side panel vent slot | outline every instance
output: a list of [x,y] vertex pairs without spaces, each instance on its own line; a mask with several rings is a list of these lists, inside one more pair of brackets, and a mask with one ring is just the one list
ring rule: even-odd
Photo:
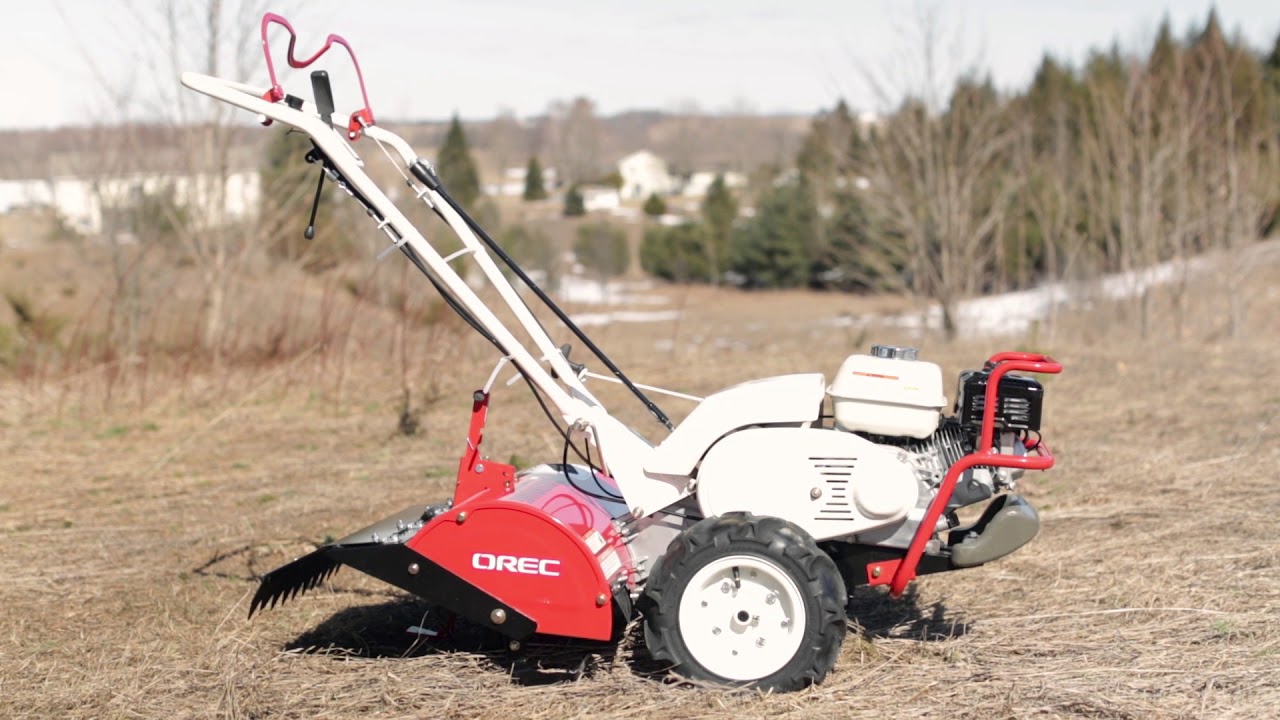
[[822,503],[818,505],[814,520],[841,521],[850,521],[856,518],[852,502],[850,484],[857,465],[857,458],[849,457],[809,457],[817,475],[822,481]]

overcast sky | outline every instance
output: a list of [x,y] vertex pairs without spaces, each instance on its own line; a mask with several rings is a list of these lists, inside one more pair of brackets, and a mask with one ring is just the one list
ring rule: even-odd
[[[868,70],[881,75],[904,65],[909,54],[916,4],[881,0],[299,0],[280,2],[302,36],[300,46],[306,51],[331,31],[353,43],[368,81],[372,107],[381,118],[436,119],[457,112],[468,118],[489,117],[506,107],[523,116],[543,112],[551,100],[586,94],[604,114],[627,109],[672,109],[696,104],[702,110],[812,113],[844,96],[855,109],[876,109],[877,101],[864,79]],[[119,2],[91,0],[0,0],[0,82],[7,98],[0,106],[0,129],[85,123],[111,105],[103,86],[141,85],[142,37]],[[1123,47],[1147,47],[1161,18],[1168,14],[1178,35],[1202,23],[1212,3],[1201,0],[1071,0],[975,0],[943,4],[944,26],[962,36],[963,58],[977,58],[1004,90],[1025,85],[1045,49],[1077,64],[1089,49],[1119,41]],[[1255,47],[1270,47],[1280,29],[1280,7],[1275,0],[1219,0],[1216,5],[1225,30],[1241,32]]]

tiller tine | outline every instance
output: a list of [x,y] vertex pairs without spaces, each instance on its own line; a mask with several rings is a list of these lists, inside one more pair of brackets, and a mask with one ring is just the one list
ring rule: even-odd
[[261,578],[261,584],[250,605],[249,618],[259,609],[273,608],[278,602],[282,603],[312,589],[331,576],[340,568],[341,563],[330,556],[332,545],[322,547],[268,573]]
[[249,617],[261,609],[272,608],[314,588],[334,574],[355,551],[358,556],[361,548],[397,544],[412,536],[423,524],[444,508],[434,505],[429,507],[419,506],[410,507],[297,559],[262,576],[259,588],[250,604]]

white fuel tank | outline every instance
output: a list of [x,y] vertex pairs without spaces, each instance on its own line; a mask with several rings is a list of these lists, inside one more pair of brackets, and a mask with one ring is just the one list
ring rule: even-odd
[[836,427],[843,430],[924,439],[937,430],[941,411],[946,405],[941,369],[937,364],[915,360],[915,349],[886,346],[874,346],[871,355],[854,355],[847,358],[827,390],[833,401]]

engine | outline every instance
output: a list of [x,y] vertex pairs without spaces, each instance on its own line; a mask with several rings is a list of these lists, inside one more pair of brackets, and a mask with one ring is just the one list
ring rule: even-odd
[[[980,436],[990,367],[960,373],[952,416],[942,414],[947,401],[942,391],[942,373],[939,365],[918,360],[915,348],[874,345],[870,355],[855,355],[847,358],[827,392],[832,398],[836,429],[857,434],[877,444],[896,448],[898,460],[913,468],[920,490],[917,508],[912,514],[923,514],[952,464],[975,450]],[[1005,374],[1000,383],[995,414],[996,442],[1003,453],[1024,453],[1022,436],[1039,430],[1044,388],[1033,378]],[[999,493],[1013,488],[1022,471],[977,467],[966,472],[957,483],[948,506],[948,511],[984,501]],[[909,532],[898,538],[893,525],[859,539],[892,545],[909,540]]]
[[[743,424],[743,417],[758,408],[757,395],[776,405],[801,394],[808,395],[797,413],[814,411],[810,403],[822,394],[821,375],[782,376],[730,388],[705,400],[661,448],[697,433],[697,413],[738,423],[740,427],[725,435],[721,425],[710,423],[706,435],[721,435],[697,462],[696,486],[699,508],[705,517],[736,511],[787,518],[820,540],[841,538],[890,547],[905,547],[929,510],[949,469],[978,447],[989,368],[963,374],[953,412],[948,416],[940,366],[917,360],[915,349],[876,345],[870,355],[849,356],[825,392],[832,400],[834,428],[812,420]],[[1024,452],[1021,435],[1038,428],[1042,390],[1035,381],[1004,376],[999,387],[996,440],[1002,453]],[[975,466],[959,477],[948,501],[948,511],[982,502],[1012,488],[1017,475],[1011,470]],[[949,512],[939,520],[938,530],[950,528],[955,515]],[[777,479],[745,483],[742,478]]]

